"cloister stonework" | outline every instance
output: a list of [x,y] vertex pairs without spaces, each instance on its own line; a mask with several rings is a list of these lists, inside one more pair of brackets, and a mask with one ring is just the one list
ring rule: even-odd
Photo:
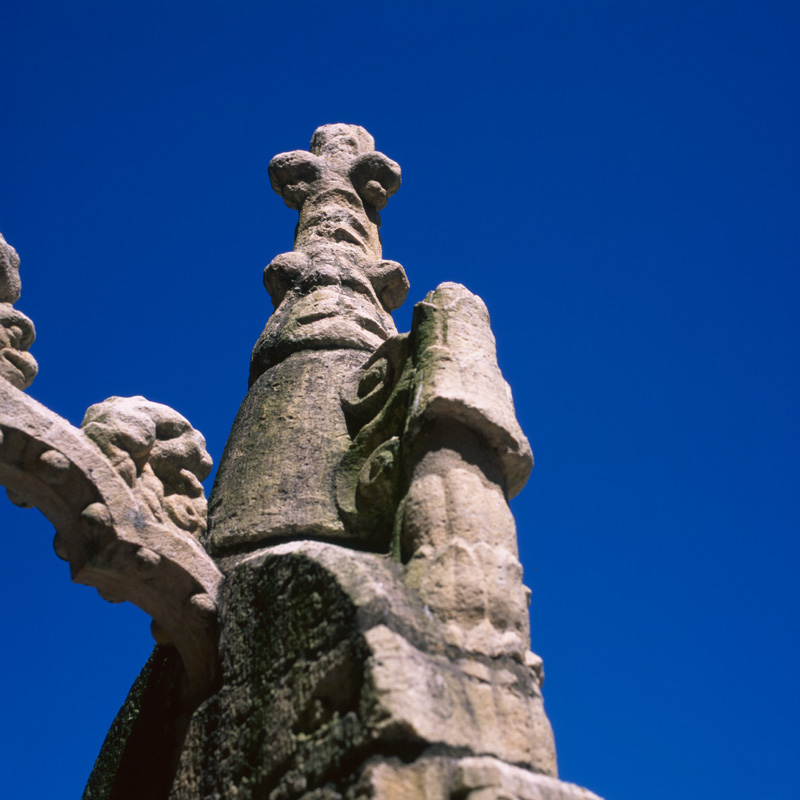
[[523,488],[533,465],[531,449],[515,418],[511,392],[498,367],[485,303],[458,283],[442,283],[414,307],[410,332],[398,334],[390,313],[405,301],[409,287],[402,265],[382,258],[380,213],[401,184],[400,166],[374,148],[373,138],[359,126],[334,124],[315,130],[309,150],[279,154],[269,165],[270,185],[299,216],[293,252],[276,255],[263,274],[274,309],[252,351],[249,387],[229,436],[207,504],[202,484],[212,468],[203,437],[178,412],[142,397],[112,397],[89,408],[79,430],[25,394],[36,374],[33,322],[13,307],[20,297],[19,257],[0,236],[0,479],[13,503],[38,508],[55,524],[55,553],[68,562],[73,580],[93,586],[109,601],[132,601],[151,616],[156,647],[111,727],[83,796],[88,800],[599,800],[591,792],[558,779],[554,740],[542,701],[542,660],[530,650],[528,602],[508,500]]

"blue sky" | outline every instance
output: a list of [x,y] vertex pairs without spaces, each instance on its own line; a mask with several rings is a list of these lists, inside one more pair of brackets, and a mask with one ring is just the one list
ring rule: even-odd
[[[272,307],[260,281],[263,265],[290,247],[296,217],[270,189],[265,166],[277,152],[307,147],[314,128],[329,121],[363,124],[403,170],[405,183],[383,213],[384,256],[403,263],[412,283],[408,302],[394,317],[407,330],[412,305],[443,280],[460,281],[484,298],[492,316],[500,360],[537,460],[531,481],[514,503],[527,584],[532,587],[533,648],[546,659],[545,703],[554,726],[562,776],[613,800],[791,796],[797,789],[798,450],[798,321],[800,233],[800,6],[791,2],[431,2],[375,3],[29,2],[9,5],[3,20],[0,228],[22,257],[22,310],[36,322],[40,374],[29,393],[77,425],[89,405],[111,395],[140,394],[175,407],[205,434],[216,463],[246,386],[249,353]],[[146,617],[134,607],[105,604],[93,590],[74,585],[51,549],[52,529],[43,516],[0,502],[5,553],[6,657],[0,662],[3,776],[10,797],[78,797],[109,724],[152,646]]]

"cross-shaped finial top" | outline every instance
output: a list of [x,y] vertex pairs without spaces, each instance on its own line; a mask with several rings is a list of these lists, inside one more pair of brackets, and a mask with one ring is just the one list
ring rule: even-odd
[[381,223],[379,212],[401,185],[401,171],[399,165],[374,149],[374,138],[364,129],[356,125],[332,124],[319,127],[312,137],[310,151],[292,151],[275,156],[269,164],[270,181],[274,190],[281,195],[288,206],[298,210],[300,215],[295,237],[295,251],[323,242],[355,245],[372,259],[381,258],[381,244],[378,230]]
[[296,351],[307,350],[357,349],[371,351],[396,332],[390,313],[402,304],[408,292],[408,280],[400,263],[382,259],[379,211],[400,186],[400,166],[374,149],[374,140],[366,130],[356,125],[332,124],[319,127],[313,135],[309,151],[293,151],[275,156],[268,166],[271,184],[288,206],[300,211],[293,252],[277,255],[264,270],[264,283],[275,308],[251,356],[251,384],[267,369]]

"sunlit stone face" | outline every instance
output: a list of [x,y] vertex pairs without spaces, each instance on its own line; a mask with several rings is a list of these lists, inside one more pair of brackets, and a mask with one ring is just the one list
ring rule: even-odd
[[308,295],[299,295],[293,291],[288,294],[279,312],[272,316],[273,323],[269,327],[276,346],[288,348],[288,350],[346,348],[373,350],[391,334],[390,323],[369,299],[343,286],[323,286],[315,289]]

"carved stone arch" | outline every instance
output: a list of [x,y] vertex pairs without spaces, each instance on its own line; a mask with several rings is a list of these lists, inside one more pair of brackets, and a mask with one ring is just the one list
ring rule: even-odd
[[72,581],[95,587],[102,597],[113,602],[131,601],[153,618],[153,632],[158,642],[174,644],[181,656],[186,674],[185,703],[195,705],[212,691],[217,677],[217,601],[222,575],[212,560],[191,536],[176,534],[175,529],[159,522],[125,482],[100,450],[78,429],[7,382],[0,379],[0,484],[7,488],[10,500],[23,507],[37,507],[56,528],[54,547],[58,556],[69,562]]

